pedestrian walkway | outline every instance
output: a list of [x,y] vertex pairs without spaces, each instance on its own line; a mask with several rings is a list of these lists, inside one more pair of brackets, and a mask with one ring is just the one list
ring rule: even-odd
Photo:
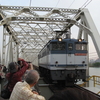
[[[1,80],[0,87],[0,94],[1,92],[1,88],[2,90],[1,83],[3,87],[4,84],[5,86],[6,80],[3,80],[2,82]],[[0,96],[0,100],[10,100],[8,99],[4,99],[1,97]]]

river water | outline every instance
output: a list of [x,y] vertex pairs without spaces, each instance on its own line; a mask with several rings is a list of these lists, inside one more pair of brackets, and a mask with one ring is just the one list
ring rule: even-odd
[[[93,75],[100,76],[100,68],[95,68],[95,67],[89,67],[89,76],[93,76]],[[93,78],[90,79],[89,81],[89,84],[87,86],[89,85],[89,87],[94,87],[94,81],[93,81]],[[82,84],[83,83],[83,81],[79,81],[78,84]],[[100,85],[96,85],[96,87],[99,87],[100,88]],[[82,82],[82,83],[81,82]]]
[[89,67],[89,76],[95,75],[100,76],[100,66],[99,68]]
[[[100,66],[99,68],[95,67],[97,68],[93,67],[89,67],[89,76],[91,76],[95,75],[100,76]],[[94,84],[93,77],[89,82],[89,87],[94,87]],[[95,85],[95,87],[99,88],[100,90],[100,85]],[[97,81],[100,81],[100,79],[98,80],[97,78]]]

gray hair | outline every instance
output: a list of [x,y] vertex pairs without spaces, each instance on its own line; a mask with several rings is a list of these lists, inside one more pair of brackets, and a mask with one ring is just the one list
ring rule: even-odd
[[38,82],[39,78],[40,78],[39,73],[35,70],[30,70],[27,74],[25,78],[25,80],[28,84],[32,84],[36,82]]

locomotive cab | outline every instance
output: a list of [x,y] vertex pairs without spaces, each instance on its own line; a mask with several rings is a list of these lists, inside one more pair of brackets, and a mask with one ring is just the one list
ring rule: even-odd
[[[64,82],[68,83],[68,81],[74,83],[81,79],[84,80],[86,79],[86,75],[87,61],[87,42],[83,40],[71,39],[56,39],[49,41],[41,51],[39,54],[39,67],[42,74],[43,72],[44,76],[53,81],[58,81],[56,82],[62,81],[66,81]],[[72,76],[74,77],[71,77]]]

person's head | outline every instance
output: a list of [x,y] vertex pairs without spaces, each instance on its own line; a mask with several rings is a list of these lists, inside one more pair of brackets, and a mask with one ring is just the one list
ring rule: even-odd
[[30,70],[27,74],[25,78],[25,80],[31,87],[35,85],[38,81],[40,77],[38,72],[35,70]]
[[18,71],[18,68],[19,66],[17,62],[11,62],[10,64],[9,62],[8,68],[10,73],[14,73]]

